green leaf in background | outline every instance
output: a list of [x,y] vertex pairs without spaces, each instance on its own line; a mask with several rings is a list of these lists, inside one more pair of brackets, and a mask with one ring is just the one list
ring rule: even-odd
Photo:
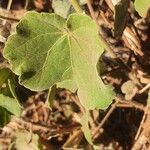
[[6,125],[10,120],[11,119],[11,115],[5,108],[1,107],[0,108],[0,127],[2,127]]
[[18,98],[18,97],[15,90],[15,85],[12,78],[10,79],[8,79],[8,85],[11,93],[14,98],[19,101]]
[[134,4],[135,6],[136,11],[138,12],[140,16],[145,17],[146,17],[147,12],[150,7],[150,0],[135,0]]
[[50,88],[49,89],[47,98],[46,103],[47,105],[48,103],[48,105],[51,109],[53,105],[53,101],[55,98],[57,87],[56,83],[55,85],[54,85]]
[[18,97],[16,89],[17,87],[16,81],[14,79],[12,75],[12,78],[8,79],[8,85],[11,93],[13,97],[20,107],[23,107],[21,105],[23,104],[21,104],[22,100],[22,99]]
[[53,8],[55,13],[63,17],[63,18],[67,18],[67,17],[69,13],[70,7],[71,9],[71,5],[69,1],[70,0],[53,0],[52,3],[52,8]]
[[39,146],[40,146],[39,140],[39,136],[36,134],[31,133],[25,130],[20,131],[20,130],[16,132],[15,135],[15,140],[13,141],[14,145],[13,147],[17,150],[40,150]]
[[6,82],[4,87],[1,87],[0,92],[0,94],[2,94],[6,96],[13,97],[9,87],[8,83]]
[[[0,70],[0,114],[1,118],[0,123],[1,126],[5,125],[9,121],[11,114],[13,114],[17,116],[20,116],[21,112],[21,109],[17,102],[14,98],[11,98],[12,95],[7,82],[12,73],[11,72],[9,69],[5,68],[1,69]],[[5,86],[3,88],[2,86],[5,82]]]
[[[28,12],[24,17],[19,23],[16,29],[16,34],[10,36],[7,42],[6,46],[4,50],[4,56],[10,63],[12,67],[13,72],[19,76],[19,80],[21,84],[30,89],[36,91],[48,89],[53,85],[65,81],[69,81],[76,84],[76,86],[78,89],[78,94],[81,102],[85,107],[87,109],[91,109],[98,108],[105,109],[111,102],[114,97],[114,93],[111,87],[105,85],[99,76],[96,67],[98,61],[100,56],[104,50],[103,45],[99,38],[97,28],[95,22],[91,18],[86,15],[80,14],[73,14],[68,17],[67,21],[61,17],[55,14]],[[67,82],[64,84],[64,88],[68,87]]]
[[150,107],[150,89],[148,93],[147,105]]
[[127,14],[128,12],[129,0],[121,0],[114,6],[115,8],[115,15],[114,30],[114,36],[118,38],[121,37],[125,27],[126,23]]
[[3,95],[10,96],[11,98],[12,95],[10,90],[8,86],[8,79],[11,77],[12,73],[8,68],[4,68],[0,69],[0,94],[5,94]]
[[8,80],[8,79],[11,74],[11,71],[9,69],[5,68],[1,69],[0,70],[0,88],[3,84],[4,83]]
[[0,106],[4,108],[8,111],[16,116],[18,116],[19,117],[21,113],[21,110],[20,106],[19,106],[17,101],[13,98],[11,98],[2,94],[0,94]]

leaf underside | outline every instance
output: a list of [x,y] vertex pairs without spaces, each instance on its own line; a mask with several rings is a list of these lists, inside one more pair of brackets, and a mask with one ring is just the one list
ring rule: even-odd
[[96,67],[98,60],[100,56],[104,50],[102,42],[100,41],[95,23],[87,16],[82,14],[73,14],[69,16],[67,20],[55,14],[40,13],[32,12],[28,12],[24,17],[19,23],[16,28],[16,33],[9,37],[3,53],[5,58],[8,59],[12,67],[12,71],[19,76],[20,85],[21,84],[30,89],[36,91],[43,90],[47,89],[55,84],[62,87],[72,90],[78,89],[78,94],[81,102],[85,107],[87,109],[101,108],[102,109],[106,108],[111,102],[114,97],[113,91],[111,87],[104,85],[104,84],[98,74]]

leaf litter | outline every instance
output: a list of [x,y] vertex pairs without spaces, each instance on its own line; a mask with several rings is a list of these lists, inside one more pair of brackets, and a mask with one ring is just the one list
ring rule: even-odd
[[[149,123],[150,125],[149,116],[149,106],[146,106],[146,102],[148,98],[148,94],[149,90],[145,90],[141,93],[138,92],[148,84],[150,80],[149,64],[150,60],[149,43],[149,24],[137,14],[129,10],[131,16],[127,18],[127,24],[123,34],[122,38],[116,40],[113,36],[113,6],[106,0],[105,2],[99,1],[93,1],[92,6],[93,6],[95,15],[97,15],[97,19],[102,28],[102,35],[106,40],[117,56],[121,61],[117,62],[112,59],[109,53],[105,52],[102,57],[104,69],[100,73],[103,77],[104,82],[113,86],[119,100],[113,103],[109,108],[104,111],[100,110],[90,110],[90,116],[92,121],[89,121],[89,128],[93,133],[103,120],[104,124],[97,131],[97,135],[95,139],[93,139],[95,145],[99,145],[97,149],[136,149],[134,150],[143,149],[149,149],[150,134]],[[45,149],[57,149],[61,148],[65,149],[70,148],[77,149],[93,149],[92,145],[88,144],[81,130],[80,118],[84,110],[78,100],[76,93],[72,93],[68,90],[59,88],[55,94],[55,99],[53,103],[53,107],[49,108],[45,103],[47,97],[48,91],[33,93],[26,99],[28,99],[24,104],[24,109],[20,118],[13,118],[1,131],[1,137],[0,141],[5,149],[15,145],[16,134],[17,132],[21,133],[22,129],[26,129],[31,137],[31,141],[27,141],[32,143],[32,135],[34,137],[34,133],[38,134],[40,138],[40,143],[45,146]],[[104,119],[113,106],[115,106],[113,110],[105,122]],[[35,5],[33,9],[37,8],[38,11],[43,11],[44,7],[38,7]],[[123,90],[126,83],[130,84]],[[100,3],[102,3],[102,8],[100,8]],[[13,5],[17,5],[16,1]],[[50,5],[48,9],[52,9]],[[44,11],[47,11],[46,7]],[[86,11],[88,10],[85,6]]]

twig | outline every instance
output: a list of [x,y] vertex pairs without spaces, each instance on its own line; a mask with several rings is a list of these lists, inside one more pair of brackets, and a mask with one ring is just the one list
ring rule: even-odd
[[125,67],[129,72],[130,70],[131,74],[130,76],[132,77],[133,81],[136,81],[134,82],[140,86],[139,82],[138,84],[138,79],[137,78],[134,74],[130,67],[126,64],[119,58],[117,56],[114,52],[112,48],[111,48],[107,42],[102,36],[102,29],[97,20],[95,16],[94,11],[92,7],[91,2],[90,0],[87,0],[87,5],[89,9],[91,15],[93,19],[96,23],[98,27],[100,34],[100,38],[101,40],[104,44],[105,48],[109,53],[112,58],[115,58],[115,60],[119,65]]
[[[75,144],[78,145],[83,137],[83,132],[81,130],[75,130],[75,131],[73,131],[73,133],[69,137],[66,142],[64,143],[63,147],[62,147],[63,149],[68,149],[69,150],[70,148],[68,148],[72,146],[72,144]],[[73,149],[71,148],[71,149]]]
[[18,22],[20,21],[20,19],[8,17],[0,15],[0,18],[13,21]]
[[[142,126],[142,131],[140,128],[140,133],[138,130],[139,133],[137,133],[138,135],[137,134],[135,142],[132,148],[132,150],[149,150],[150,148],[150,127],[149,129],[150,125],[150,111],[148,107],[145,108],[147,108],[143,117],[140,127],[141,128]],[[146,118],[145,116],[146,114]]]
[[[9,0],[7,6],[7,11],[8,13],[11,7],[12,3],[13,0]],[[6,20],[3,20],[2,25],[5,25],[6,24]]]
[[[141,42],[138,36],[137,35],[136,31],[134,27],[134,24],[132,24],[132,28],[133,28],[135,33],[136,33],[136,36],[134,36],[133,32],[132,34],[133,30],[131,30],[131,28],[127,27],[125,28],[123,34],[122,38],[126,45],[128,47],[136,53],[140,55],[141,56],[145,55],[144,54],[141,49]],[[114,7],[112,3],[113,2],[109,0],[105,0],[106,3],[110,9],[113,14],[114,12]],[[127,43],[126,41],[127,39]]]
[[85,109],[80,102],[80,101],[77,95],[71,95],[70,98],[80,109],[80,110],[83,115],[85,113]]
[[135,34],[132,30],[131,28],[127,27],[126,27],[123,33],[123,36],[122,36],[124,40],[125,37],[128,43],[128,45],[127,46],[136,53],[140,55],[141,56],[145,55],[144,54],[141,49],[141,46],[139,38],[136,36],[135,35]]
[[108,111],[106,115],[97,127],[93,132],[92,134],[92,138],[96,138],[96,135],[97,133],[107,120],[110,116],[112,112],[113,112],[116,107],[116,106],[118,103],[117,99],[115,102],[115,103],[112,104],[110,110]]
[[11,141],[10,137],[0,137],[0,143],[10,143]]
[[22,126],[25,126],[27,130],[29,130],[30,132],[31,128],[31,123],[32,125],[33,132],[34,131],[40,131],[47,132],[53,130],[51,126],[51,128],[45,125],[40,124],[31,122],[30,121],[15,117],[12,119],[12,122],[16,122],[18,124]]
[[120,103],[116,105],[117,107],[124,108],[133,108],[133,106],[128,104],[120,104]]
[[9,11],[11,7],[12,3],[13,0],[9,0],[7,6],[7,11]]
[[132,26],[137,36],[139,41],[140,41],[140,45],[142,43],[141,36],[138,32],[138,31],[131,16],[131,14],[129,14],[129,17],[131,21]]
[[8,127],[6,126],[5,128],[10,128],[12,126],[13,128],[14,124],[13,126],[14,122],[17,127],[17,124],[19,128],[19,126],[23,128],[24,128],[29,131],[31,130],[31,124],[32,126],[32,132],[35,132],[42,133],[40,132],[49,133],[49,136],[52,136],[56,134],[60,134],[68,132],[70,132],[76,129],[80,129],[81,127],[81,126],[77,124],[78,125],[71,125],[67,127],[59,128],[57,126],[57,128],[54,126],[48,126],[36,123],[31,122],[27,120],[24,120],[20,118],[14,117],[10,123],[7,125],[9,125]]
[[91,16],[97,25],[97,26],[99,30],[99,24],[96,18],[93,8],[91,4],[91,1],[89,0],[87,0],[87,4],[89,11],[91,15]]
[[93,8],[91,4],[91,1],[89,0],[87,0],[87,5],[90,12],[91,16],[96,23],[97,26],[99,30],[100,34],[99,33],[100,38],[104,44],[106,49],[109,53],[112,58],[117,58],[116,54],[115,54],[108,44],[106,40],[103,38],[101,34],[102,34],[102,30],[101,27],[100,27],[98,22],[95,16],[95,14]]
[[25,3],[24,9],[27,9],[29,2],[29,0],[26,0]]
[[105,0],[106,3],[113,13],[114,10],[114,7],[112,1],[110,0]]
[[150,88],[150,83],[148,84],[137,93],[141,94],[145,91]]
[[138,130],[135,137],[135,140],[137,140],[142,129],[143,125],[143,123],[144,123],[148,112],[146,111],[144,111],[144,116],[143,114],[142,121],[141,122]]
[[119,103],[118,102],[117,107],[122,105],[123,107],[123,105],[127,107],[128,106],[129,107],[133,107],[142,111],[145,111],[146,110],[146,106],[144,106],[144,105],[134,101],[130,100],[126,101],[128,100],[123,100],[120,98],[116,97],[116,99]]

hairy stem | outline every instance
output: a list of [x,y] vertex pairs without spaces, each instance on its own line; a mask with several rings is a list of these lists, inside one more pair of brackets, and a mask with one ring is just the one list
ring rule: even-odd
[[80,6],[81,5],[79,5],[77,0],[69,0],[71,4],[77,13],[82,13],[83,12]]

